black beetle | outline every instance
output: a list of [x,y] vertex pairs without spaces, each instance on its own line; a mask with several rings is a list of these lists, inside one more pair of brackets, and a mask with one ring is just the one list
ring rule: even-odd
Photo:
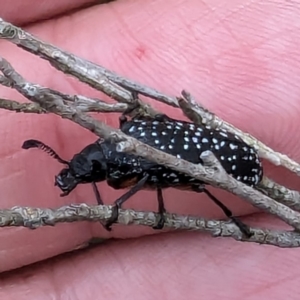
[[[79,153],[74,156],[69,162],[60,158],[50,147],[37,140],[26,140],[21,148],[27,149],[36,147],[44,150],[66,166],[55,178],[55,183],[63,192],[60,196],[66,196],[79,184],[92,183],[98,204],[103,204],[100,194],[96,186],[95,182],[107,181],[108,185],[116,189],[130,188],[128,192],[115,201],[115,205],[112,217],[106,225],[108,231],[118,216],[118,210],[124,202],[141,189],[149,189],[156,190],[159,207],[159,212],[161,216],[159,223],[152,228],[161,229],[165,223],[163,215],[165,211],[162,193],[163,189],[171,187],[180,189],[206,193],[241,230],[246,235],[250,235],[248,227],[235,217],[233,217],[231,211],[208,191],[205,187],[205,183],[196,179],[140,157],[116,151],[116,144],[100,139],[87,146]],[[153,147],[196,164],[203,163],[200,156],[203,151],[211,150],[228,173],[238,180],[250,186],[255,186],[261,181],[263,174],[262,164],[255,150],[238,137],[224,130],[213,130],[208,126],[202,126],[187,122],[173,119],[165,115],[158,115],[154,118],[148,117],[134,117],[129,122],[123,114],[120,118],[120,128],[124,133],[137,139]]]

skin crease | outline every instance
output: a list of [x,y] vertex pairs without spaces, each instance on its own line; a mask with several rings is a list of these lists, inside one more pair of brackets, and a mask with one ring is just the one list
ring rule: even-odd
[[[79,11],[65,17],[54,18],[25,28],[42,39],[113,70],[123,75],[172,95],[178,95],[183,88],[187,89],[208,108],[221,117],[255,136],[274,149],[285,153],[300,162],[300,152],[297,143],[300,137],[299,124],[300,101],[298,39],[300,28],[299,18],[300,5],[283,1],[232,1],[226,3],[222,1],[133,1],[119,1]],[[31,231],[20,228],[5,228],[0,231],[0,268],[2,272],[23,266],[27,267],[1,275],[0,281],[0,299],[11,299],[149,299],[158,298],[166,299],[199,298],[214,299],[267,299],[298,298],[297,287],[299,272],[296,266],[300,257],[299,249],[285,249],[238,242],[231,239],[214,239],[203,233],[175,233],[155,234],[148,228],[114,226],[111,236],[131,239],[110,242],[85,251],[51,258],[81,245],[92,237],[109,237],[99,224],[75,223]],[[85,202],[93,204],[95,200],[90,186],[80,186],[68,197],[60,198],[58,189],[53,186],[54,177],[63,166],[44,153],[34,149],[26,151],[20,148],[24,140],[32,138],[40,139],[54,148],[64,159],[69,159],[87,144],[95,140],[95,136],[74,124],[54,116],[40,116],[0,111],[1,117],[1,166],[0,174],[1,208],[8,208],[17,205],[45,207],[57,207],[64,204]],[[99,93],[52,68],[48,63],[4,41],[0,41],[1,54],[27,79],[69,93],[99,97]],[[167,210],[183,214],[188,213],[207,217],[224,218],[223,214],[204,196],[170,190],[164,193]],[[1,16],[23,23],[31,21],[25,10],[32,11],[32,7],[24,8],[20,18],[18,0],[9,8],[6,1],[0,0]],[[246,215],[255,211],[250,205],[221,191],[213,192],[238,215]],[[267,175],[279,182],[293,188],[297,188],[298,178],[289,172],[265,163]],[[154,193],[141,192],[125,205],[134,209],[155,210],[157,205]],[[256,214],[242,220],[251,225],[274,228],[286,228],[281,222],[263,214]],[[98,185],[105,202],[110,203],[124,192],[111,190],[103,183]],[[0,97],[24,101],[22,97],[13,91],[0,87]],[[183,118],[179,111],[154,102],[154,106],[174,117]],[[117,114],[96,116],[110,125],[117,126]],[[29,265],[48,258],[47,262]],[[35,19],[42,9],[37,7]]]

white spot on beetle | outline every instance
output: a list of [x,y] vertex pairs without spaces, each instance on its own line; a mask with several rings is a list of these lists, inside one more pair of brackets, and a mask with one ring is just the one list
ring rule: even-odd
[[209,142],[207,138],[202,138],[202,143],[208,143]]
[[244,181],[248,180],[248,177],[246,176],[245,175],[243,179]]
[[156,143],[154,144],[159,144],[161,142],[158,140],[153,141]]
[[234,150],[238,148],[238,146],[232,143],[229,144],[229,145],[232,150]]
[[178,154],[175,156],[180,159],[182,157],[180,156],[182,155]]
[[197,149],[201,149],[201,145],[199,144],[197,144],[196,147]]
[[192,137],[192,139],[194,143],[198,143],[198,138],[196,137]]
[[220,149],[220,146],[219,145],[215,145],[215,149],[218,150]]
[[157,136],[157,132],[152,132],[151,135],[153,136]]
[[225,160],[225,158],[223,155],[221,156],[220,157],[221,160]]
[[165,150],[165,145],[162,145],[160,148],[161,150]]
[[187,142],[189,142],[189,138],[188,137],[184,137],[184,140]]
[[236,165],[232,165],[232,169],[231,167],[232,171],[236,170]]
[[134,126],[133,126],[129,129],[129,133],[130,131],[131,133],[135,131],[136,127]]
[[189,149],[189,145],[187,144],[184,145],[184,150],[188,150]]
[[169,145],[168,147],[169,149],[173,149],[173,145]]
[[166,135],[168,134],[164,131],[162,131],[161,133],[162,135]]
[[225,146],[226,142],[225,144],[225,141],[221,141],[220,145],[221,147]]
[[212,139],[213,143],[217,144],[218,142],[219,141],[215,138]]
[[201,132],[197,131],[196,130],[195,135],[199,137],[200,135],[201,137]]
[[224,132],[220,132],[220,136],[221,135],[225,137],[228,137],[228,135]]
[[233,160],[236,160],[238,158],[236,157],[238,156],[234,155],[232,156]]
[[144,131],[140,133],[140,137],[144,137],[146,134]]

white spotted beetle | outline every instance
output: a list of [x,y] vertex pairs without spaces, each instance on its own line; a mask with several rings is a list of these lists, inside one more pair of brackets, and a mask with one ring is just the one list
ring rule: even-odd
[[[164,225],[164,215],[165,211],[162,190],[169,187],[206,193],[240,229],[245,235],[250,236],[249,227],[233,216],[231,211],[205,188],[206,183],[140,157],[125,153],[116,152],[116,144],[109,141],[98,140],[86,147],[69,161],[63,160],[48,146],[40,141],[34,140],[26,140],[21,148],[26,149],[37,147],[45,151],[66,166],[55,178],[55,183],[63,192],[60,196],[66,196],[79,184],[88,183],[92,184],[98,204],[104,204],[95,182],[107,181],[108,185],[116,189],[130,188],[128,192],[116,200],[112,216],[105,226],[107,230],[111,230],[111,225],[117,220],[118,210],[126,200],[142,189],[151,189],[157,191],[157,195],[159,211],[161,217],[154,229],[161,229]],[[254,187],[261,181],[263,174],[262,164],[255,150],[244,142],[238,137],[224,130],[212,129],[208,126],[203,126],[173,119],[165,115],[134,117],[129,122],[124,114],[120,117],[120,128],[122,132],[157,149],[196,164],[202,163],[200,156],[202,152],[208,150],[212,151],[228,174],[232,175],[237,180]]]

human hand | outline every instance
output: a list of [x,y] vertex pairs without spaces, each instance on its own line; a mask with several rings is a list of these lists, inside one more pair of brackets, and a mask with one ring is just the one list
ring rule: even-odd
[[[182,89],[187,89],[205,106],[225,120],[252,134],[277,151],[285,153],[297,161],[300,157],[297,143],[300,137],[298,116],[300,109],[299,95],[298,40],[300,23],[298,19],[300,6],[294,3],[278,2],[262,3],[258,1],[233,3],[188,1],[118,1],[81,10],[68,17],[51,18],[54,11],[64,12],[72,1],[52,1],[51,9],[44,4],[38,7],[16,0],[13,5],[6,1],[0,0],[1,16],[8,21],[27,22],[49,13],[50,20],[27,26],[27,30],[48,42],[115,71],[127,77],[172,95],[178,95]],[[169,298],[209,299],[222,298],[240,299],[263,298],[282,299],[283,295],[293,299],[294,278],[297,278],[298,249],[287,250],[239,242],[229,239],[214,239],[202,233],[162,233],[137,239],[113,241],[82,252],[67,255],[16,271],[9,275],[3,274],[0,284],[0,298],[7,299],[13,298],[26,299],[29,292],[31,299],[76,298],[84,299]],[[62,167],[42,152],[25,151],[20,148],[24,140],[32,138],[40,139],[52,147],[65,159],[69,159],[86,145],[96,139],[94,135],[72,123],[52,115],[44,116],[19,114],[1,111],[2,121],[0,156],[1,160],[0,186],[3,209],[15,206],[55,207],[76,202],[96,203],[90,186],[80,186],[67,197],[60,199],[58,189],[53,186],[54,177]],[[33,231],[21,228],[0,229],[1,244],[0,270],[4,271],[43,260],[68,251],[96,236],[109,237],[98,223],[59,224],[53,228],[43,228]],[[54,70],[48,63],[33,56],[4,41],[0,41],[1,54],[27,79],[67,93],[99,97],[99,93],[74,79]],[[163,193],[168,212],[199,215],[206,217],[223,218],[223,213],[205,196],[171,190]],[[126,207],[147,210],[156,210],[156,199],[153,193],[141,192],[128,201]],[[222,191],[213,191],[236,214],[248,214],[256,211],[244,202]],[[145,236],[154,232],[150,228],[114,226],[111,236],[124,238]],[[268,165],[267,173],[278,182],[296,188],[298,178],[286,171]],[[252,221],[261,226],[279,226],[279,222],[270,217],[259,215],[243,220],[248,224]],[[104,184],[99,184],[105,203],[111,203],[124,192],[111,190]],[[21,101],[21,96],[11,90],[0,87],[0,96]],[[100,114],[99,117],[110,125],[117,126],[117,115]],[[167,108],[170,116],[180,118],[179,110]],[[153,101],[155,108],[165,111],[166,107]]]

